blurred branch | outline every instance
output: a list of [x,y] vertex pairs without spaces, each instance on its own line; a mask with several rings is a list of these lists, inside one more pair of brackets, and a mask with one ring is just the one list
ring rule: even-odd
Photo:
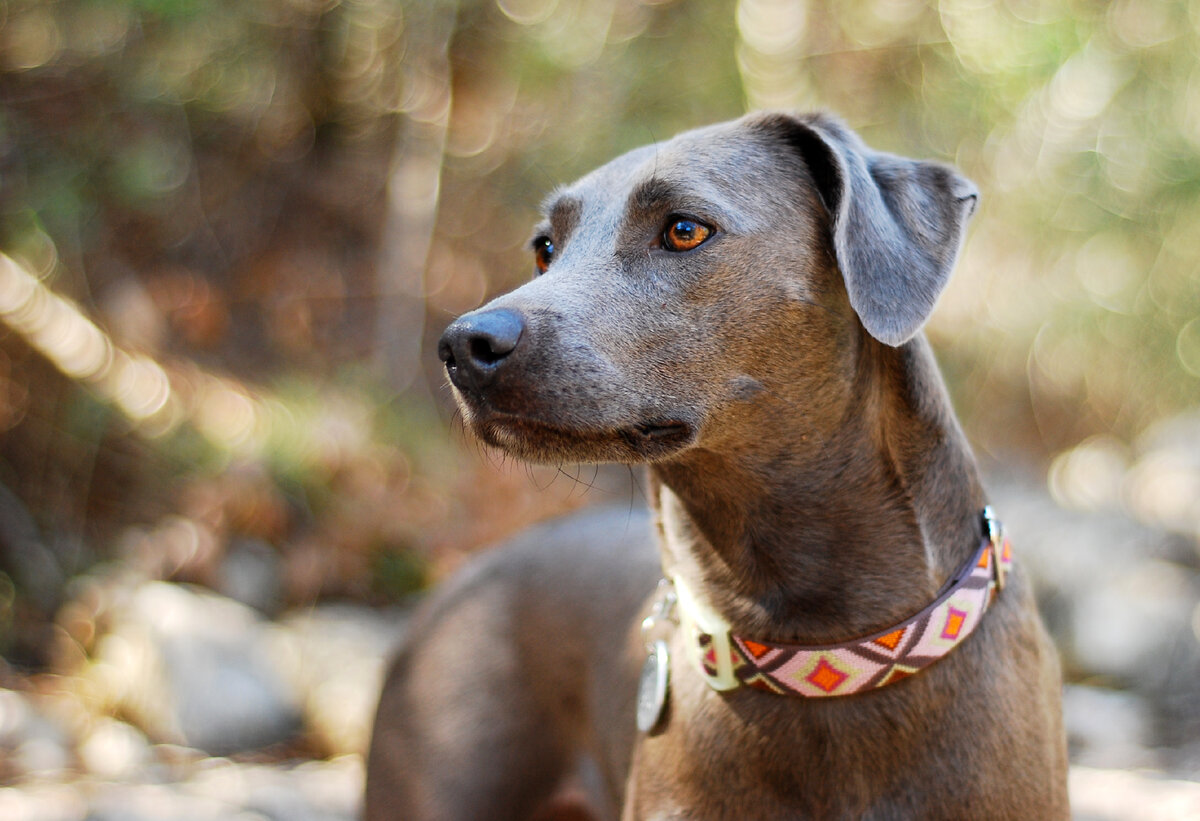
[[808,3],[794,0],[739,0],[736,7],[738,38],[736,45],[737,61],[748,108],[799,108],[812,104],[813,90],[806,67],[806,60],[810,55],[806,38],[808,23]]
[[58,605],[65,574],[43,539],[33,517],[18,496],[0,482],[0,570],[7,573],[42,615],[49,616]]
[[114,343],[110,336],[87,317],[79,305],[52,292],[40,280],[12,258],[0,252],[0,319],[66,376],[83,383],[107,403],[112,405],[144,433],[156,437],[172,431],[185,421],[191,423],[209,442],[223,450],[236,449],[260,440],[266,420],[264,408],[242,386],[194,367],[174,368],[173,378],[157,360],[145,355],[127,352]]
[[425,270],[436,222],[452,98],[449,48],[457,20],[456,0],[411,4],[406,7],[403,119],[395,146],[388,183],[384,231],[379,252],[378,279],[379,309],[377,319],[375,352],[378,368],[392,388],[429,397],[430,391],[422,375],[421,357],[425,315]]

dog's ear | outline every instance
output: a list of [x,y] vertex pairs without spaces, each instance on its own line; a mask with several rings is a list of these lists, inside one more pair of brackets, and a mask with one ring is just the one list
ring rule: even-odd
[[830,216],[834,251],[845,281],[851,304],[868,333],[888,345],[898,346],[915,335],[931,313],[957,259],[967,218],[973,213],[979,193],[973,184],[949,167],[935,163],[914,161],[869,149],[856,134],[830,115],[819,114],[802,116],[774,115],[763,122],[780,130],[805,161]]

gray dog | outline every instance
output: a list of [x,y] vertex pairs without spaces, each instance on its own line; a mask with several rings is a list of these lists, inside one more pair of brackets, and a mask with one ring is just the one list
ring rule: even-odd
[[599,513],[542,528],[483,558],[425,604],[386,682],[369,753],[367,819],[516,819],[567,814],[629,819],[1052,819],[1068,816],[1058,661],[1035,610],[1029,585],[987,504],[980,480],[921,329],[951,273],[977,191],[950,168],[874,152],[830,116],[758,114],[631,152],[551,196],[532,245],[538,277],[451,324],[438,346],[466,422],[480,440],[530,461],[648,463],[655,530],[628,512]]

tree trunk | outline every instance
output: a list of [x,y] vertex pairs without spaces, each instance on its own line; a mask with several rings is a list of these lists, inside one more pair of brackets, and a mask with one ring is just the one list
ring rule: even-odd
[[438,214],[440,183],[452,99],[449,48],[457,17],[456,0],[439,0],[406,4],[405,38],[403,112],[389,174],[383,238],[380,247],[375,355],[378,369],[392,388],[420,398],[430,398],[430,389],[423,375],[421,356],[425,319],[425,268]]

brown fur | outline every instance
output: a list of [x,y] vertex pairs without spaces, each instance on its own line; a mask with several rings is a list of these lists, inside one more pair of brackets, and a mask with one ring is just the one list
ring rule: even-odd
[[[679,631],[673,637],[669,712],[662,731],[638,737],[631,708],[642,651],[635,630],[638,608],[663,568],[686,577],[743,637],[818,644],[869,634],[918,612],[978,544],[985,492],[920,328],[950,274],[976,191],[951,169],[873,152],[831,117],[767,114],[697,131],[621,157],[552,197],[540,234],[554,242],[554,259],[545,274],[451,325],[441,348],[468,425],[483,441],[529,460],[648,462],[659,554],[634,535],[637,521],[620,513],[554,526],[490,557],[436,598],[418,621],[384,688],[368,768],[367,819],[527,818],[569,783],[599,817],[634,819],[861,819],[1067,818],[1059,667],[1020,567],[970,640],[921,674],[869,694],[806,700],[747,689],[716,693],[687,665]],[[707,243],[682,254],[660,248],[664,223],[682,213],[717,229]]]

